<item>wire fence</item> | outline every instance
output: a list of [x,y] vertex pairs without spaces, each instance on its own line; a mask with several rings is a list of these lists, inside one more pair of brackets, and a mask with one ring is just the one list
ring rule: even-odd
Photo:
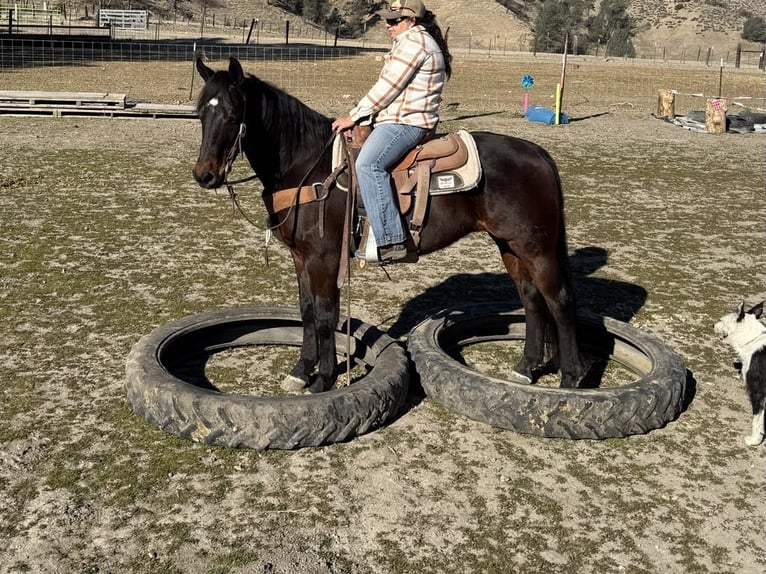
[[[151,61],[191,69],[195,56],[203,55],[216,67],[224,67],[229,57],[235,57],[244,63],[247,70],[275,83],[301,99],[315,101],[319,98],[342,111],[354,99],[362,96],[374,81],[380,66],[379,58],[389,47],[266,43],[251,45],[203,41],[144,42],[103,39],[24,39],[0,36],[0,70],[47,66],[83,66],[93,62],[135,63],[142,67]],[[741,108],[766,111],[765,75],[756,68],[736,69],[731,66],[709,66],[696,62],[679,63],[625,58],[606,60],[592,56],[570,56],[567,65],[565,110],[575,116],[621,109],[648,112],[657,111],[659,89],[676,90],[676,109],[679,114],[705,107],[705,97],[727,98],[732,113]],[[519,82],[524,75],[534,75],[534,87],[527,91],[533,104],[552,107],[562,68],[561,55],[523,52],[486,52],[455,48],[453,66],[455,73],[445,89],[444,102],[453,109],[483,111],[520,111],[526,91]],[[487,81],[476,82],[477,73]],[[468,65],[472,73],[460,73]]]
[[54,39],[36,39],[0,38],[0,69],[22,68],[40,66],[74,66],[92,62],[141,62],[160,61],[171,62],[192,61],[197,53],[205,53],[210,59],[222,59],[233,57],[247,61],[267,60],[272,61],[296,61],[322,58],[345,57],[357,54],[359,50],[354,48],[310,46],[250,45],[159,42],[136,42]]
[[[0,38],[30,34],[52,36],[107,36],[119,42],[211,42],[255,45],[279,43],[285,44],[308,43],[321,46],[366,48],[370,46],[389,46],[388,35],[377,28],[368,29],[360,38],[352,39],[339,38],[335,32],[286,13],[283,17],[235,18],[226,13],[204,12],[187,17],[177,16],[167,20],[149,19],[145,29],[112,27],[106,29],[98,26],[97,13],[87,14],[78,20],[56,8],[41,9],[27,8],[3,9],[0,3]],[[711,45],[701,41],[664,45],[656,43],[649,45],[636,44],[636,59],[679,63],[722,64],[728,66],[766,70],[766,45],[744,42]],[[501,33],[461,30],[460,25],[449,27],[450,50],[463,51],[475,56],[498,57],[519,52],[533,52],[533,33],[528,31]],[[588,55],[605,58],[604,48],[596,45]],[[538,42],[539,51],[546,52],[546,42]]]

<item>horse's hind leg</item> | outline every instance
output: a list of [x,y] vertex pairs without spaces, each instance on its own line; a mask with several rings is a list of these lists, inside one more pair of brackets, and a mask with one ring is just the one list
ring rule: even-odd
[[567,264],[554,255],[553,257],[538,256],[528,266],[532,280],[539,290],[556,325],[558,335],[557,344],[561,373],[561,387],[573,388],[578,386],[586,372],[580,356],[577,332],[576,304],[573,288],[568,278],[567,270],[561,266]]
[[500,242],[496,240],[501,252],[502,259],[506,269],[516,285],[520,298],[525,310],[526,332],[523,357],[513,370],[520,382],[532,383],[534,379],[534,371],[542,365],[544,357],[547,320],[547,311],[544,299],[535,285],[531,280],[527,271],[522,262],[506,247]]

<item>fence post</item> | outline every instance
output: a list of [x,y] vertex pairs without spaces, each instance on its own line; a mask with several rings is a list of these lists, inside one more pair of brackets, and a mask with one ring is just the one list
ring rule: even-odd
[[741,60],[741,52],[742,50],[741,43],[738,43],[737,45],[735,59],[735,68],[738,69],[740,68]]
[[285,45],[289,44],[289,36],[290,22],[289,20],[285,20]]

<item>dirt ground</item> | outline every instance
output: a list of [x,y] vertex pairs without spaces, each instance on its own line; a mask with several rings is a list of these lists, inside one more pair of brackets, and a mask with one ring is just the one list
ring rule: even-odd
[[[0,318],[5,326],[0,345],[0,539],[0,572],[201,572],[326,574],[595,572],[757,574],[766,571],[766,447],[747,448],[742,438],[750,429],[749,403],[732,364],[736,356],[713,337],[712,324],[744,298],[751,304],[766,298],[766,195],[766,135],[710,135],[686,131],[636,110],[617,111],[556,127],[533,124],[511,113],[475,114],[462,110],[446,117],[445,128],[488,129],[527,138],[546,147],[558,162],[564,183],[570,249],[580,307],[628,322],[660,338],[682,356],[696,391],[690,404],[675,422],[644,435],[598,441],[546,439],[493,428],[451,412],[413,390],[402,415],[384,428],[341,444],[294,451],[233,450],[206,446],[168,436],[133,413],[124,394],[124,361],[133,343],[156,326],[187,315],[235,305],[295,306],[298,292],[287,251],[271,244],[269,267],[263,263],[264,234],[234,213],[225,193],[201,191],[190,178],[200,136],[197,121],[0,117]],[[515,295],[489,238],[473,236],[414,265],[392,266],[389,279],[377,269],[354,273],[351,295],[352,314],[402,340],[424,314],[454,303],[506,299]],[[280,367],[264,368],[267,350],[244,350],[251,370],[238,375],[245,385],[282,374]],[[244,205],[256,219],[263,217],[256,186],[240,188]]]

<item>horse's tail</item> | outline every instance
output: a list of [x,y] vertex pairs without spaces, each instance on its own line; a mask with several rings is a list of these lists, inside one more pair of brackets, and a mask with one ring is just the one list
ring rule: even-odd
[[570,296],[574,298],[572,276],[569,263],[568,245],[565,220],[563,186],[558,168],[556,163],[552,156],[545,150],[541,148],[544,158],[550,166],[556,182],[559,203],[558,224],[558,242],[556,248],[557,261],[562,274],[562,278],[564,286],[569,293],[571,291]]
[[[556,247],[556,257],[562,284],[561,290],[559,295],[561,307],[576,312],[576,298],[569,257],[564,207],[563,187],[557,165],[553,157],[543,148],[543,156],[550,166],[556,182],[559,203],[558,224],[558,241]],[[547,313],[545,340],[547,344],[547,354],[558,366],[558,331],[552,317]]]

